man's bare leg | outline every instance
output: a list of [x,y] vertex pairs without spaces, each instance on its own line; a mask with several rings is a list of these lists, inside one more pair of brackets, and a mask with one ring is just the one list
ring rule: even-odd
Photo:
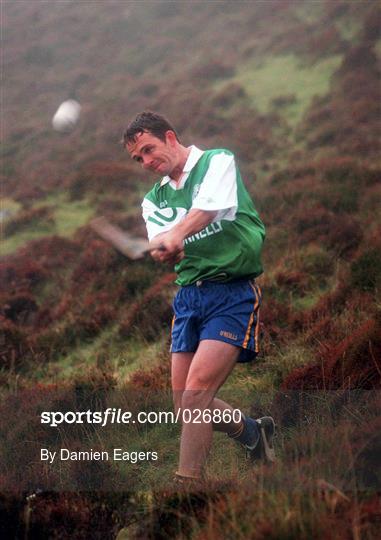
[[[181,406],[182,397],[185,389],[187,377],[192,360],[195,353],[185,353],[172,353],[172,360],[171,375],[173,398],[175,413]],[[211,410],[220,411],[221,423],[220,421],[213,423],[213,430],[214,430],[226,433],[230,435],[236,432],[243,426],[241,421],[236,422],[237,418],[233,411],[238,410],[226,402],[218,398],[214,398],[211,405]],[[224,415],[224,411],[229,411],[229,414]],[[230,419],[232,421],[225,421]]]
[[[234,367],[239,353],[239,348],[224,342],[213,340],[202,340],[190,363],[181,402],[181,410],[192,411],[186,415],[192,414],[193,420],[197,414],[199,423],[183,421],[180,449],[180,457],[178,475],[197,478],[201,476],[203,467],[209,452],[212,438],[213,425],[211,421],[204,421],[202,415],[205,410],[220,409],[233,409],[230,405],[226,404],[220,400],[216,400],[215,407],[213,402],[215,395]],[[226,426],[226,431],[229,432],[230,427]],[[233,424],[230,429],[235,429]]]
[[171,379],[173,399],[174,404],[175,412],[181,407],[181,402],[183,393],[186,385],[186,381],[191,363],[195,353],[191,352],[181,352],[179,353],[172,353],[171,366]]

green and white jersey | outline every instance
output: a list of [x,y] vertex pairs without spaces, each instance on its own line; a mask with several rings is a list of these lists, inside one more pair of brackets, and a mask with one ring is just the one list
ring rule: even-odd
[[204,151],[192,146],[180,182],[175,182],[167,176],[155,184],[153,188],[145,197],[142,204],[149,240],[159,234],[169,230],[183,219],[191,208],[218,212],[214,221],[200,232],[189,237],[184,240],[185,257],[174,267],[178,275],[176,283],[182,286],[191,284],[199,280],[209,280],[228,281],[245,278],[252,278],[262,274],[261,251],[265,235],[265,228],[243,183],[232,153],[224,148]]

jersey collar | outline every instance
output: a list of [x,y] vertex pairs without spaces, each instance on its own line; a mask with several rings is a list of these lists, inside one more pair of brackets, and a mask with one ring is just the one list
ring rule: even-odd
[[[187,177],[189,172],[191,171],[198,161],[204,152],[192,144],[190,147],[190,152],[186,162],[183,169],[183,173]],[[168,175],[163,177],[160,183],[160,188],[169,182],[174,182]]]

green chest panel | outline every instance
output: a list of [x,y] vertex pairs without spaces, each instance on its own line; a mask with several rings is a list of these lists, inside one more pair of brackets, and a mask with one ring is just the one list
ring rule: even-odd
[[[212,223],[197,233],[185,239],[184,244],[185,256],[183,260],[174,267],[178,275],[177,283],[181,285],[187,285],[201,279],[217,279],[227,281],[246,277],[250,278],[262,274],[261,257],[261,250],[265,234],[265,230],[252,201],[243,184],[240,174],[237,168],[236,173],[238,207],[234,221],[223,220]],[[166,231],[170,223],[176,224],[191,209],[193,201],[197,194],[208,170],[211,158],[218,153],[232,154],[226,150],[218,149],[205,151],[191,171],[183,187],[176,190],[168,183],[161,186],[158,182],[146,196],[156,207],[147,220],[158,226],[166,227]]]

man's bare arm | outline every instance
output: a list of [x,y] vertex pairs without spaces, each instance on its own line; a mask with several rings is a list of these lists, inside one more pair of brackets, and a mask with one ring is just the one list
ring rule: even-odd
[[217,214],[217,211],[208,211],[197,209],[191,209],[185,218],[168,232],[158,235],[154,238],[155,246],[159,240],[161,247],[165,249],[151,251],[151,253],[154,259],[162,262],[167,261],[177,261],[178,257],[182,254],[184,247],[184,239],[199,232],[212,222]]

